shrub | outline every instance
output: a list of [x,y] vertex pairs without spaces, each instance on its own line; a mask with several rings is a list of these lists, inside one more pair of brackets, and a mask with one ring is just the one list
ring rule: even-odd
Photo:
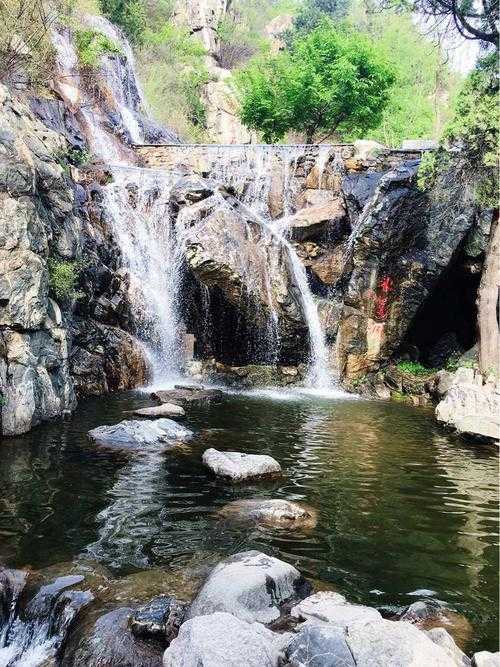
[[47,262],[49,274],[49,284],[50,290],[55,298],[59,301],[66,302],[80,297],[81,293],[76,290],[79,276],[82,266],[81,262],[77,261],[63,261],[53,258],[49,258]]
[[92,69],[98,66],[101,56],[109,54],[121,54],[122,52],[119,46],[111,39],[107,36],[93,29],[84,29],[75,31],[75,42],[80,63],[83,67]]
[[59,2],[50,3],[45,0],[0,0],[0,80],[15,88],[22,88],[28,86],[44,86],[51,76],[54,65],[54,50],[51,43],[49,33],[50,27],[58,17]]
[[417,362],[407,361],[401,361],[397,363],[397,368],[404,373],[416,376],[428,376],[436,372],[436,369],[428,368]]

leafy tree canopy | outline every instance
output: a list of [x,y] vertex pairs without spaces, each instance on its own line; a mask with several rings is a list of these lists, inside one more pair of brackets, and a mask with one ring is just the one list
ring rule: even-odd
[[100,9],[104,16],[117,25],[121,27],[132,42],[138,44],[142,42],[144,31],[146,27],[146,12],[143,4],[141,0],[98,0]]
[[310,33],[295,40],[290,51],[285,51],[273,56],[256,59],[240,72],[237,81],[241,99],[240,117],[246,126],[261,131],[265,142],[279,141],[290,129],[304,133],[308,142],[324,140],[334,133],[360,133],[379,124],[394,81],[394,73],[378,48],[364,35],[346,26],[336,28],[332,21],[323,19],[320,25]]
[[344,19],[348,12],[350,4],[350,0],[305,0],[294,19],[293,27],[295,32],[307,33],[317,28],[324,18],[330,18],[334,20]]

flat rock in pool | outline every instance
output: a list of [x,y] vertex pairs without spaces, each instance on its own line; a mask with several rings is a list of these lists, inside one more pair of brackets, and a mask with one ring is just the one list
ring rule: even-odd
[[134,414],[140,416],[148,418],[171,417],[184,417],[186,413],[184,409],[180,406],[175,404],[166,403],[159,406],[140,408],[133,411]]
[[184,389],[160,390],[156,391],[151,394],[151,397],[156,399],[164,404],[166,403],[178,405],[183,405],[191,403],[218,400],[223,396],[223,392],[221,390],[213,389],[203,389],[199,390],[183,388]]
[[230,480],[234,482],[238,482],[258,478],[270,478],[282,475],[282,470],[280,464],[274,459],[267,455],[256,455],[237,452],[223,452],[210,448],[204,452],[202,459],[204,464],[216,475]]
[[321,591],[306,598],[293,607],[291,611],[291,615],[300,620],[308,622],[326,622],[333,626],[341,628],[345,628],[353,623],[361,623],[372,621],[382,620],[381,614],[374,608],[362,605],[348,603],[343,596],[337,593],[329,591]]
[[237,521],[248,521],[263,525],[290,530],[299,529],[313,529],[317,522],[317,514],[315,510],[286,500],[278,499],[253,499],[234,501],[224,506],[219,512],[219,516],[225,519]]
[[294,604],[308,595],[311,591],[311,586],[293,566],[278,559],[257,551],[249,551],[237,554],[223,561],[215,567],[188,610],[186,617],[188,619],[221,611],[230,613],[242,620],[250,622],[270,623],[278,619],[282,614],[285,603]]
[[178,635],[164,653],[163,667],[278,667],[281,654],[281,648],[286,637],[272,632],[260,624],[245,622],[228,613],[219,612],[195,618],[184,623],[181,627]]
[[89,439],[98,444],[120,449],[133,450],[146,449],[160,445],[173,446],[176,442],[185,440],[191,435],[191,431],[169,419],[158,419],[150,422],[138,420],[125,420],[115,425],[98,427],[88,432]]

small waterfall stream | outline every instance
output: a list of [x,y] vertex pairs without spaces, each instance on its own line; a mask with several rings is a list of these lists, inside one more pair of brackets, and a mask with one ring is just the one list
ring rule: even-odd
[[112,167],[113,180],[104,188],[105,198],[105,210],[115,237],[120,247],[125,265],[130,273],[130,284],[129,293],[136,318],[141,326],[141,336],[150,351],[155,383],[169,381],[181,375],[183,338],[184,330],[180,313],[180,295],[183,255],[175,234],[175,229],[170,223],[169,203],[170,191],[178,175],[172,172],[136,168]]
[[[219,147],[217,151],[226,150],[234,155],[229,159],[217,159],[211,176],[243,193],[241,199],[272,237],[285,249],[292,279],[300,294],[300,301],[310,340],[310,366],[307,382],[311,388],[326,390],[332,387],[333,382],[329,364],[329,353],[316,304],[309,283],[305,267],[292,244],[287,237],[287,230],[290,217],[294,211],[294,180],[298,159],[304,155],[304,146],[279,146],[247,145],[249,146]],[[282,216],[273,221],[269,207],[269,196],[273,183],[273,178],[280,170],[282,174]],[[331,146],[320,146],[316,162],[319,186],[321,188],[324,172],[331,153]],[[275,310],[270,313],[270,327],[275,326],[276,316]],[[278,162],[281,163],[281,170],[276,168]],[[245,191],[244,183],[249,183]]]

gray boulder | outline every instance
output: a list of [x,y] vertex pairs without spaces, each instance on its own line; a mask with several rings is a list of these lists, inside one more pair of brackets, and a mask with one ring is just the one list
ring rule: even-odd
[[305,625],[284,650],[290,667],[357,667],[347,643],[344,631],[340,628],[324,624],[318,625]]
[[259,623],[247,623],[227,613],[215,613],[210,615],[200,616],[184,623],[181,627],[178,636],[165,651],[163,658],[163,667],[277,667],[281,656],[282,637],[270,631]]
[[280,464],[274,459],[267,455],[255,455],[236,452],[223,452],[210,448],[204,452],[202,459],[204,464],[211,469],[214,474],[228,479],[234,482],[238,482],[250,479],[268,477],[273,477],[281,475],[282,470]]
[[456,667],[456,662],[445,650],[436,644],[424,633],[411,624],[403,621],[378,620],[366,623],[354,623],[347,627],[346,640],[356,663],[359,667],[424,667]]
[[474,667],[500,667],[500,652],[493,653],[486,651],[482,651],[474,654],[472,659],[472,663]]
[[135,450],[147,448],[165,444],[171,445],[175,442],[185,440],[191,435],[191,431],[169,419],[158,419],[151,422],[136,420],[125,420],[115,425],[98,427],[88,432],[89,439],[98,444],[120,449]]
[[337,627],[344,628],[353,623],[365,623],[377,621],[383,618],[376,609],[361,605],[347,603],[344,597],[337,593],[329,591],[322,591],[310,596],[300,602],[292,608],[291,612],[292,616],[304,621],[317,622],[326,622]]
[[140,408],[133,411],[135,415],[149,418],[170,417],[184,417],[186,413],[184,409],[181,406],[173,404],[166,403],[159,406]]
[[317,512],[312,508],[307,508],[296,503],[281,499],[259,500],[249,500],[234,501],[226,505],[219,511],[219,515],[225,519],[236,521],[249,521],[257,524],[290,530],[299,529],[311,529],[317,524]]
[[284,603],[294,603],[307,596],[311,591],[311,586],[294,567],[280,560],[257,551],[249,551],[234,555],[217,565],[191,605],[186,615],[188,619],[220,611],[230,613],[242,620],[249,622],[271,623],[280,617]]

